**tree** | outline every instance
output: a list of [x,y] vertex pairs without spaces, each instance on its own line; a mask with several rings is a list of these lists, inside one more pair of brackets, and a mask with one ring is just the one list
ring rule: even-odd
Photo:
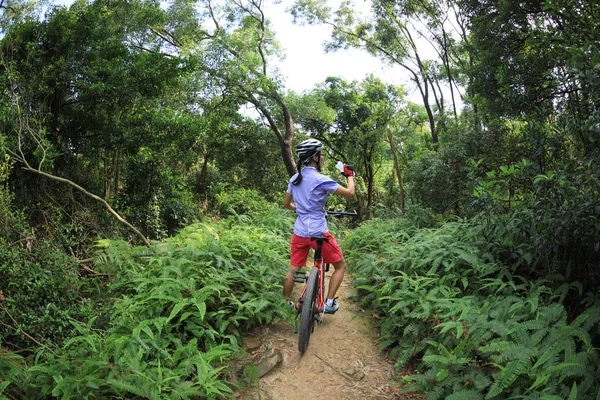
[[[437,115],[443,115],[446,107],[442,88],[440,82],[446,80],[450,89],[454,113],[457,114],[454,89],[459,89],[454,66],[460,53],[455,50],[457,37],[451,23],[452,5],[438,4],[434,1],[419,0],[399,2],[386,0],[372,1],[372,20],[360,20],[348,2],[343,2],[341,7],[334,12],[322,2],[310,1],[297,1],[291,11],[297,20],[304,20],[310,23],[325,23],[333,28],[332,41],[326,45],[329,50],[350,47],[363,48],[373,55],[381,58],[392,65],[397,65],[404,69],[418,89],[427,113],[431,138],[436,149],[439,141],[436,121]],[[437,52],[440,62],[429,60],[423,56],[419,39],[427,40]],[[416,21],[424,21],[424,28],[417,28]]]
[[[155,167],[147,169],[148,175],[130,175],[124,173],[140,152],[161,160],[154,165],[164,165],[164,160],[172,161],[171,166],[183,158],[172,155],[184,143],[192,143],[199,127],[188,123],[191,113],[185,100],[188,65],[182,58],[140,48],[143,43],[139,38],[134,46],[132,42],[141,32],[135,25],[127,26],[121,3],[100,1],[90,4],[81,0],[73,4],[70,9],[58,7],[49,11],[44,21],[30,20],[12,25],[0,45],[5,62],[14,70],[13,85],[23,106],[24,118],[41,122],[40,130],[48,144],[44,171],[77,182],[91,192],[99,194],[107,202],[119,199],[119,190],[129,187],[123,179],[130,178],[137,182],[148,181],[168,182],[153,177],[163,172]],[[17,195],[27,201],[38,198],[38,190],[33,179],[23,177]],[[35,142],[24,142],[22,150],[33,165],[38,161]],[[134,215],[147,215],[150,196],[128,211]],[[17,119],[6,119],[5,132],[16,132]],[[154,185],[154,190],[166,192],[170,189]],[[5,82],[5,93],[10,93],[11,83]],[[12,134],[12,150],[16,151],[16,141]],[[63,204],[69,204],[70,200],[64,198]]]
[[[348,162],[356,166],[359,174],[365,181],[367,186],[367,193],[366,206],[368,211],[372,208],[375,189],[376,175],[379,169],[388,128],[398,110],[403,99],[403,92],[401,88],[383,84],[381,80],[369,75],[363,82],[347,82],[339,78],[330,77],[325,82],[322,87],[314,90],[310,95],[318,98],[322,98],[325,104],[335,112],[335,118],[332,122],[309,117],[301,121],[302,125],[311,132],[312,136],[322,139],[343,161]],[[319,112],[315,115],[328,115],[327,113]]]
[[[57,182],[69,185],[85,195],[101,203],[118,221],[124,225],[139,237],[147,247],[150,247],[150,242],[141,232],[116,212],[106,200],[88,191],[71,180],[60,177],[44,171],[46,161],[51,161],[48,156],[52,146],[43,134],[44,129],[38,122],[32,121],[23,113],[19,96],[17,93],[19,88],[9,76],[9,84],[12,89],[11,93],[17,120],[16,139],[17,147],[15,151],[8,151],[15,162],[21,165],[23,170],[34,173]],[[32,165],[29,161],[28,157],[25,153],[22,144],[25,142],[34,142],[34,148],[27,149],[37,154],[39,159],[36,165]],[[5,70],[11,70],[10,66],[4,64]]]
[[265,14],[263,0],[231,0],[220,2],[206,0],[198,2],[193,8],[189,6],[195,2],[175,0],[168,10],[169,21],[164,21],[164,25],[153,30],[168,44],[197,60],[198,74],[206,79],[204,94],[208,96],[232,96],[238,99],[240,105],[247,103],[252,104],[276,137],[279,143],[284,164],[290,176],[296,172],[293,152],[294,130],[293,118],[284,96],[282,82],[276,71],[270,69],[270,58],[278,54],[278,46]]
[[28,18],[35,18],[39,15],[41,0],[0,0],[0,32],[4,33],[12,24],[20,22]]
[[[588,156],[600,151],[600,135],[596,125],[600,117],[599,113],[600,101],[597,74],[599,47],[596,21],[600,12],[598,3],[576,0],[508,2],[463,0],[459,3],[472,28],[471,45],[476,56],[472,72],[474,92],[478,93],[478,102],[487,110],[485,123],[489,126],[496,121],[516,120],[527,121],[529,128],[525,130],[533,136],[528,139],[556,148],[552,152],[557,154],[557,147],[577,158],[582,154]],[[549,121],[553,132],[546,132]],[[539,149],[538,154],[547,152]]]
[[404,187],[402,170],[398,156],[399,152],[394,139],[392,132],[389,127],[387,133],[387,138],[390,148],[394,164],[394,168],[398,182],[400,193],[400,208],[403,212],[405,208],[405,187]]
[[194,148],[199,155],[198,164],[194,173],[190,175],[194,182],[195,194],[202,200],[211,200],[222,191],[236,188],[255,189],[268,199],[279,199],[283,183],[288,179],[284,165],[279,161],[281,152],[279,144],[269,128],[257,121],[248,118],[239,113],[237,101],[230,97],[227,102],[223,101],[216,102],[205,106],[206,129],[197,139]]

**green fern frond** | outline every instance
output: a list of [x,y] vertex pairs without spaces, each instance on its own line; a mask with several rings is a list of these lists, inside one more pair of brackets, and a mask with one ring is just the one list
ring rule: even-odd
[[130,393],[137,396],[141,398],[146,398],[147,394],[144,390],[140,390],[142,386],[130,383],[123,382],[119,380],[113,379],[108,379],[107,384],[111,387],[116,388],[115,392],[118,393],[123,392]]
[[461,390],[457,391],[445,398],[447,400],[483,400],[483,397],[481,393],[475,390],[468,390],[464,389],[466,390]]
[[479,368],[471,368],[468,373],[464,374],[464,378],[466,382],[471,382],[471,385],[478,391],[482,392],[486,389],[491,386],[492,382],[492,378],[485,372]]
[[577,388],[577,384],[578,383],[574,382],[568,398],[568,400],[576,400],[577,398],[578,391]]
[[513,347],[513,343],[509,341],[495,341],[487,345],[482,346],[478,349],[484,354],[501,354],[509,350]]
[[595,306],[587,309],[579,316],[573,321],[573,325],[577,326],[581,326],[581,328],[589,332],[590,332],[594,326],[599,325],[599,333],[600,331],[600,306]]
[[438,400],[443,399],[444,389],[442,386],[434,386],[433,388],[429,388],[429,389],[425,391],[426,395],[425,399],[428,400]]
[[532,368],[536,369],[552,358],[558,356],[560,352],[564,351],[570,354],[574,353],[574,339],[577,338],[581,340],[587,347],[591,346],[591,340],[588,333],[584,330],[580,328],[572,326],[564,326],[559,332],[548,337],[547,341],[550,345],[546,345],[547,350],[542,354]]
[[522,358],[511,361],[504,367],[497,365],[500,371],[495,377],[495,379],[486,396],[486,399],[490,399],[496,397],[512,384],[520,375],[524,375],[529,371],[531,364],[527,358]]
[[503,322],[498,320],[489,320],[488,323],[487,328],[491,333],[495,334],[501,338],[505,338],[508,336],[508,332],[507,328]]

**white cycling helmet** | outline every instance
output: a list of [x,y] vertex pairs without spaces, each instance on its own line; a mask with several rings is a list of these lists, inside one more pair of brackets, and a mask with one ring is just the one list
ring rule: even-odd
[[319,140],[313,139],[305,140],[296,146],[296,155],[301,161],[308,160],[313,156],[319,154],[323,149],[323,144]]

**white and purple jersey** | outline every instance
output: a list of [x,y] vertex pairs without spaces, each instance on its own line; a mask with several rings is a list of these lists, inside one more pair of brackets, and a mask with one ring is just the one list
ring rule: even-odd
[[302,170],[302,180],[300,184],[294,185],[291,183],[296,179],[297,173],[289,180],[287,192],[292,195],[296,206],[297,219],[295,223],[294,232],[297,236],[306,237],[317,236],[328,232],[327,222],[325,216],[325,206],[330,194],[335,192],[340,185],[327,176],[321,174],[313,167],[308,166]]

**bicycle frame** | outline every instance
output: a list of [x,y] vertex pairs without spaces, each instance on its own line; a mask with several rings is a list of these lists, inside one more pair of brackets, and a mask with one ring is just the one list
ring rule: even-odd
[[[325,301],[325,296],[324,292],[325,288],[325,272],[329,272],[329,264],[324,264],[321,255],[321,249],[322,243],[317,242],[317,250],[315,251],[315,255],[314,262],[311,268],[316,268],[319,270],[318,279],[318,286],[317,299],[318,313],[322,315]],[[298,300],[297,304],[301,304],[307,288],[307,285],[305,284],[301,293]],[[320,317],[318,322],[321,322]]]

